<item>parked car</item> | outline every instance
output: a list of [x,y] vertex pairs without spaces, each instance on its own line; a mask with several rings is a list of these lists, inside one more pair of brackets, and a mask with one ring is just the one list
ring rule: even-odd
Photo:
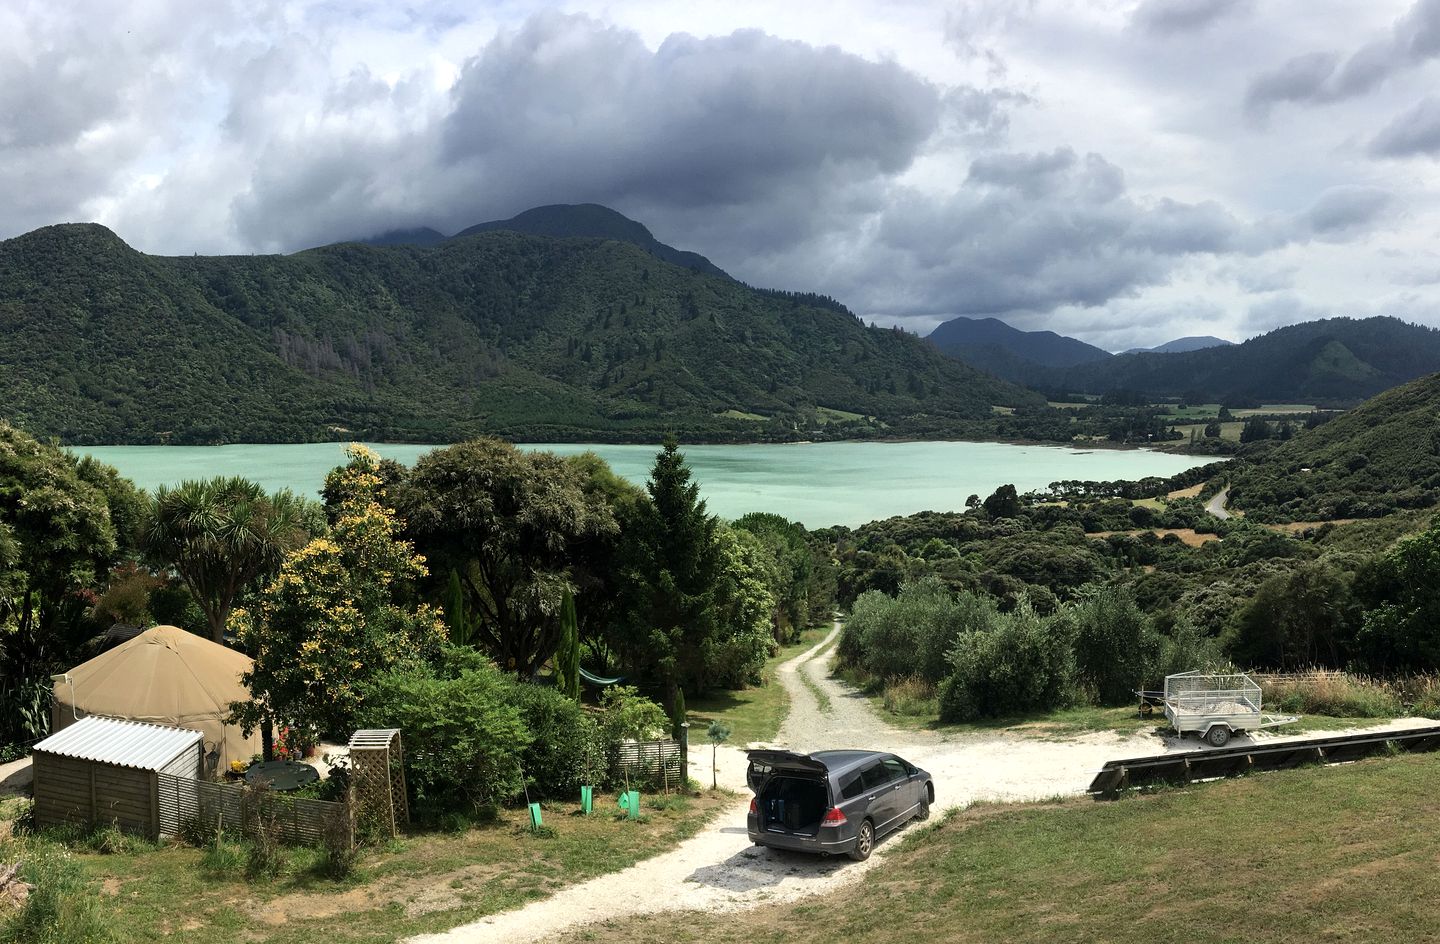
[[834,854],[845,853],[858,862],[869,858],[877,838],[913,819],[926,820],[935,795],[931,774],[890,753],[853,750],[820,751],[806,755],[783,750],[751,750],[747,779],[754,794],[747,819],[748,836],[755,844],[786,850]]

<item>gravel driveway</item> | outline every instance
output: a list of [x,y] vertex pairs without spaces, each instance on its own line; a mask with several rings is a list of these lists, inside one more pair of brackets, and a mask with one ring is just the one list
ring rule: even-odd
[[[727,911],[812,896],[860,879],[867,870],[880,865],[899,834],[880,844],[865,864],[754,847],[746,835],[747,792],[706,830],[672,850],[624,870],[565,889],[547,899],[442,933],[412,939],[418,944],[504,942],[511,944],[540,941],[584,924],[667,910]],[[935,780],[938,807],[944,809],[980,799],[1033,799],[1081,791],[1107,758],[1154,751],[1155,739],[1123,739],[1113,735],[1095,735],[1069,742],[1034,741],[1005,735],[942,738],[931,732],[898,730],[877,717],[863,697],[828,677],[828,651],[838,634],[838,625],[818,645],[779,667],[776,674],[791,698],[791,708],[775,743],[802,751],[851,747],[894,751],[931,771]],[[745,754],[736,748],[722,748],[719,769],[722,785],[744,791]],[[692,776],[703,783],[709,779],[709,750],[699,749],[693,755]],[[824,711],[799,673],[829,697]]]

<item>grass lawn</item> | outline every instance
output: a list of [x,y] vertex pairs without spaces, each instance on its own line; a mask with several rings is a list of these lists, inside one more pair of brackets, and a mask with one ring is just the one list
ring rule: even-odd
[[740,747],[750,743],[772,741],[789,708],[789,699],[782,685],[775,680],[775,669],[781,664],[811,648],[828,633],[831,627],[827,625],[804,630],[798,642],[783,647],[765,663],[762,685],[739,691],[719,691],[710,693],[687,702],[687,715],[691,725],[691,745],[704,743],[704,732],[712,720],[721,720],[730,726],[732,732],[728,744]]
[[[734,800],[731,794],[706,792],[698,797],[643,797],[641,821],[617,819],[616,796],[596,797],[596,812],[590,816],[570,815],[576,804],[547,805],[544,818],[551,835],[531,834],[524,812],[504,810],[496,823],[459,832],[413,835],[366,854],[354,876],[340,881],[324,878],[311,869],[316,853],[307,849],[292,850],[289,874],[252,884],[243,880],[244,854],[236,847],[231,862],[219,868],[205,852],[175,843],[157,847],[137,841],[131,850],[102,855],[75,844],[71,852],[98,895],[107,922],[119,942],[149,941],[172,936],[189,944],[243,941],[270,944],[313,944],[317,942],[391,942],[414,934],[442,930],[549,895],[564,886],[623,868],[669,848],[696,833],[716,810]],[[12,858],[0,841],[0,862]]]
[[873,420],[873,417],[868,417],[863,414],[842,410],[824,407],[816,407],[816,415],[818,422],[823,424],[828,422],[843,421]]
[[1430,754],[1365,760],[1341,767],[1296,769],[1104,802],[1081,799],[1030,805],[978,805],[928,826],[907,828],[884,864],[856,883],[822,897],[720,916],[664,914],[587,929],[575,937],[600,944],[670,942],[807,944],[832,941],[842,921],[846,944],[885,944],[918,941],[975,942],[1111,942],[1117,944],[1346,941],[1389,944],[1440,940],[1440,834],[1430,827],[1440,816],[1440,756]]
[[1148,508],[1155,511],[1164,511],[1168,505],[1162,498],[1144,498],[1142,499],[1132,499],[1132,506]]

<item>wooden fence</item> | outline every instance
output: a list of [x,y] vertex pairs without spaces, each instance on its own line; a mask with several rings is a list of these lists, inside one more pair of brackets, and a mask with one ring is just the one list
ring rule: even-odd
[[683,786],[687,775],[685,751],[681,742],[671,739],[620,743],[616,753],[614,763],[614,776],[618,779],[628,779],[632,784],[639,785],[644,784],[653,787],[668,785],[672,787]]
[[[157,777],[160,836],[176,835],[187,822],[196,821],[206,830],[218,827],[238,835],[248,833],[253,827],[256,816],[251,804],[255,803],[239,785],[196,780],[160,773]],[[320,842],[333,823],[353,842],[353,826],[347,806],[342,803],[290,797],[272,791],[263,794],[263,816],[273,816],[282,842],[298,844],[315,844]]]

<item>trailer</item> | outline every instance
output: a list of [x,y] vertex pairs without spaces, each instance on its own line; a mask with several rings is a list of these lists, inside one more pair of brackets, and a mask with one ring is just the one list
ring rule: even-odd
[[1225,745],[1232,735],[1295,722],[1299,717],[1269,715],[1262,713],[1262,694],[1259,685],[1246,674],[1209,674],[1199,670],[1166,676],[1163,697],[1165,717],[1179,735],[1195,733],[1212,746],[1219,747]]

